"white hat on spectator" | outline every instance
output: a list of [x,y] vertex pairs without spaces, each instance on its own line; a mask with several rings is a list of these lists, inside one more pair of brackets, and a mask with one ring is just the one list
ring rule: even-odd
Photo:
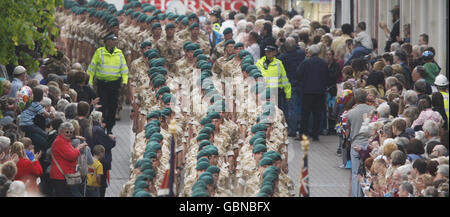
[[26,70],[23,66],[19,65],[20,66],[15,67],[13,74],[16,75],[22,74],[22,73],[26,72]]

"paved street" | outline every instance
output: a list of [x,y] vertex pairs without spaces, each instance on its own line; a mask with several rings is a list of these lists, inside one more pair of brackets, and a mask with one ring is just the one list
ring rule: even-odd
[[[309,153],[309,167],[310,195],[313,197],[348,197],[349,187],[350,170],[340,169],[341,158],[336,155],[337,143],[337,136],[320,136],[320,142],[311,142]],[[110,174],[110,186],[106,192],[106,197],[119,197],[122,186],[127,180],[130,174],[129,161],[131,155],[131,151],[134,141],[134,134],[132,131],[132,123],[129,117],[131,106],[125,106],[121,113],[121,121],[118,122],[112,132],[117,136],[118,141],[116,146],[113,150],[113,155],[112,170]],[[289,175],[293,180],[297,194],[298,196],[298,188],[300,173],[300,165],[303,155],[301,148],[300,142],[290,138],[289,151]]]

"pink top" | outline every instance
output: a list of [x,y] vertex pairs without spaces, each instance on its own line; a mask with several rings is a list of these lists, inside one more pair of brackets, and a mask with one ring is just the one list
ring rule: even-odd
[[440,114],[438,112],[434,111],[430,108],[428,108],[420,113],[419,117],[414,121],[411,127],[412,128],[414,129],[415,126],[418,126],[423,125],[426,120],[432,120],[440,124],[442,120],[442,118]]

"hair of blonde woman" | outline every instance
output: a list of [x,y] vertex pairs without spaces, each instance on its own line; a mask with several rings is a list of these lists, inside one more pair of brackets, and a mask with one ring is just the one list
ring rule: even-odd
[[391,66],[393,70],[393,75],[400,73],[403,73],[403,69],[401,65],[399,64],[394,64]]
[[20,142],[22,142],[24,146],[25,150],[26,149],[30,146],[32,145],[32,140],[30,138],[26,137],[22,137],[20,140]]
[[385,156],[390,158],[391,155],[393,151],[398,150],[397,144],[395,144],[395,141],[394,141],[387,143],[383,148],[383,152]]
[[25,152],[25,148],[23,143],[18,141],[17,141],[13,143],[11,147],[10,152],[12,154],[16,154],[19,156],[17,157],[22,157],[22,158],[26,156]]
[[94,121],[98,123],[101,123],[102,122],[101,118],[102,120],[102,112],[96,111],[94,111],[90,114],[89,119],[89,131],[88,131],[91,138],[92,138],[93,134],[92,129],[93,129]]
[[385,63],[382,61],[379,61],[375,62],[375,63],[373,67],[373,70],[380,71],[382,71],[385,66]]
[[80,136],[80,126],[77,120],[73,119],[69,120],[69,122],[73,125],[74,129],[73,132],[73,136]]
[[346,48],[345,44],[342,45],[337,47],[335,53],[337,56],[339,60],[344,60],[346,52]]
[[255,29],[258,30],[262,30],[263,26],[266,21],[263,19],[259,19],[255,21]]
[[72,101],[72,102],[76,102],[77,100],[77,96],[78,96],[77,92],[73,89],[69,89],[69,92],[68,93]]

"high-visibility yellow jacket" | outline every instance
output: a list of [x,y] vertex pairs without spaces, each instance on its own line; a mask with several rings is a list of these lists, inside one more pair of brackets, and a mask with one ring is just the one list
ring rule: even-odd
[[273,88],[280,88],[284,89],[286,99],[290,99],[291,97],[291,85],[286,75],[286,72],[284,67],[281,61],[274,57],[272,61],[268,65],[267,69],[264,68],[264,63],[266,60],[266,56],[264,56],[258,60],[256,64],[256,65],[259,69],[264,77],[266,85],[266,87]]
[[93,56],[90,64],[88,68],[88,72],[90,76],[89,82],[92,86],[94,77],[96,77],[100,80],[109,81],[115,81],[122,77],[122,83],[127,85],[128,79],[128,69],[124,55],[120,49],[115,48],[112,54],[104,47],[99,47],[96,51]]
[[213,30],[217,31],[218,33],[219,31],[221,27],[222,26],[218,23],[214,23],[213,26]]
[[[448,119],[450,118],[449,115],[449,94],[447,92],[441,91],[439,92],[442,94],[444,101],[444,107],[447,118]],[[450,120],[448,124],[449,124],[450,127]]]

